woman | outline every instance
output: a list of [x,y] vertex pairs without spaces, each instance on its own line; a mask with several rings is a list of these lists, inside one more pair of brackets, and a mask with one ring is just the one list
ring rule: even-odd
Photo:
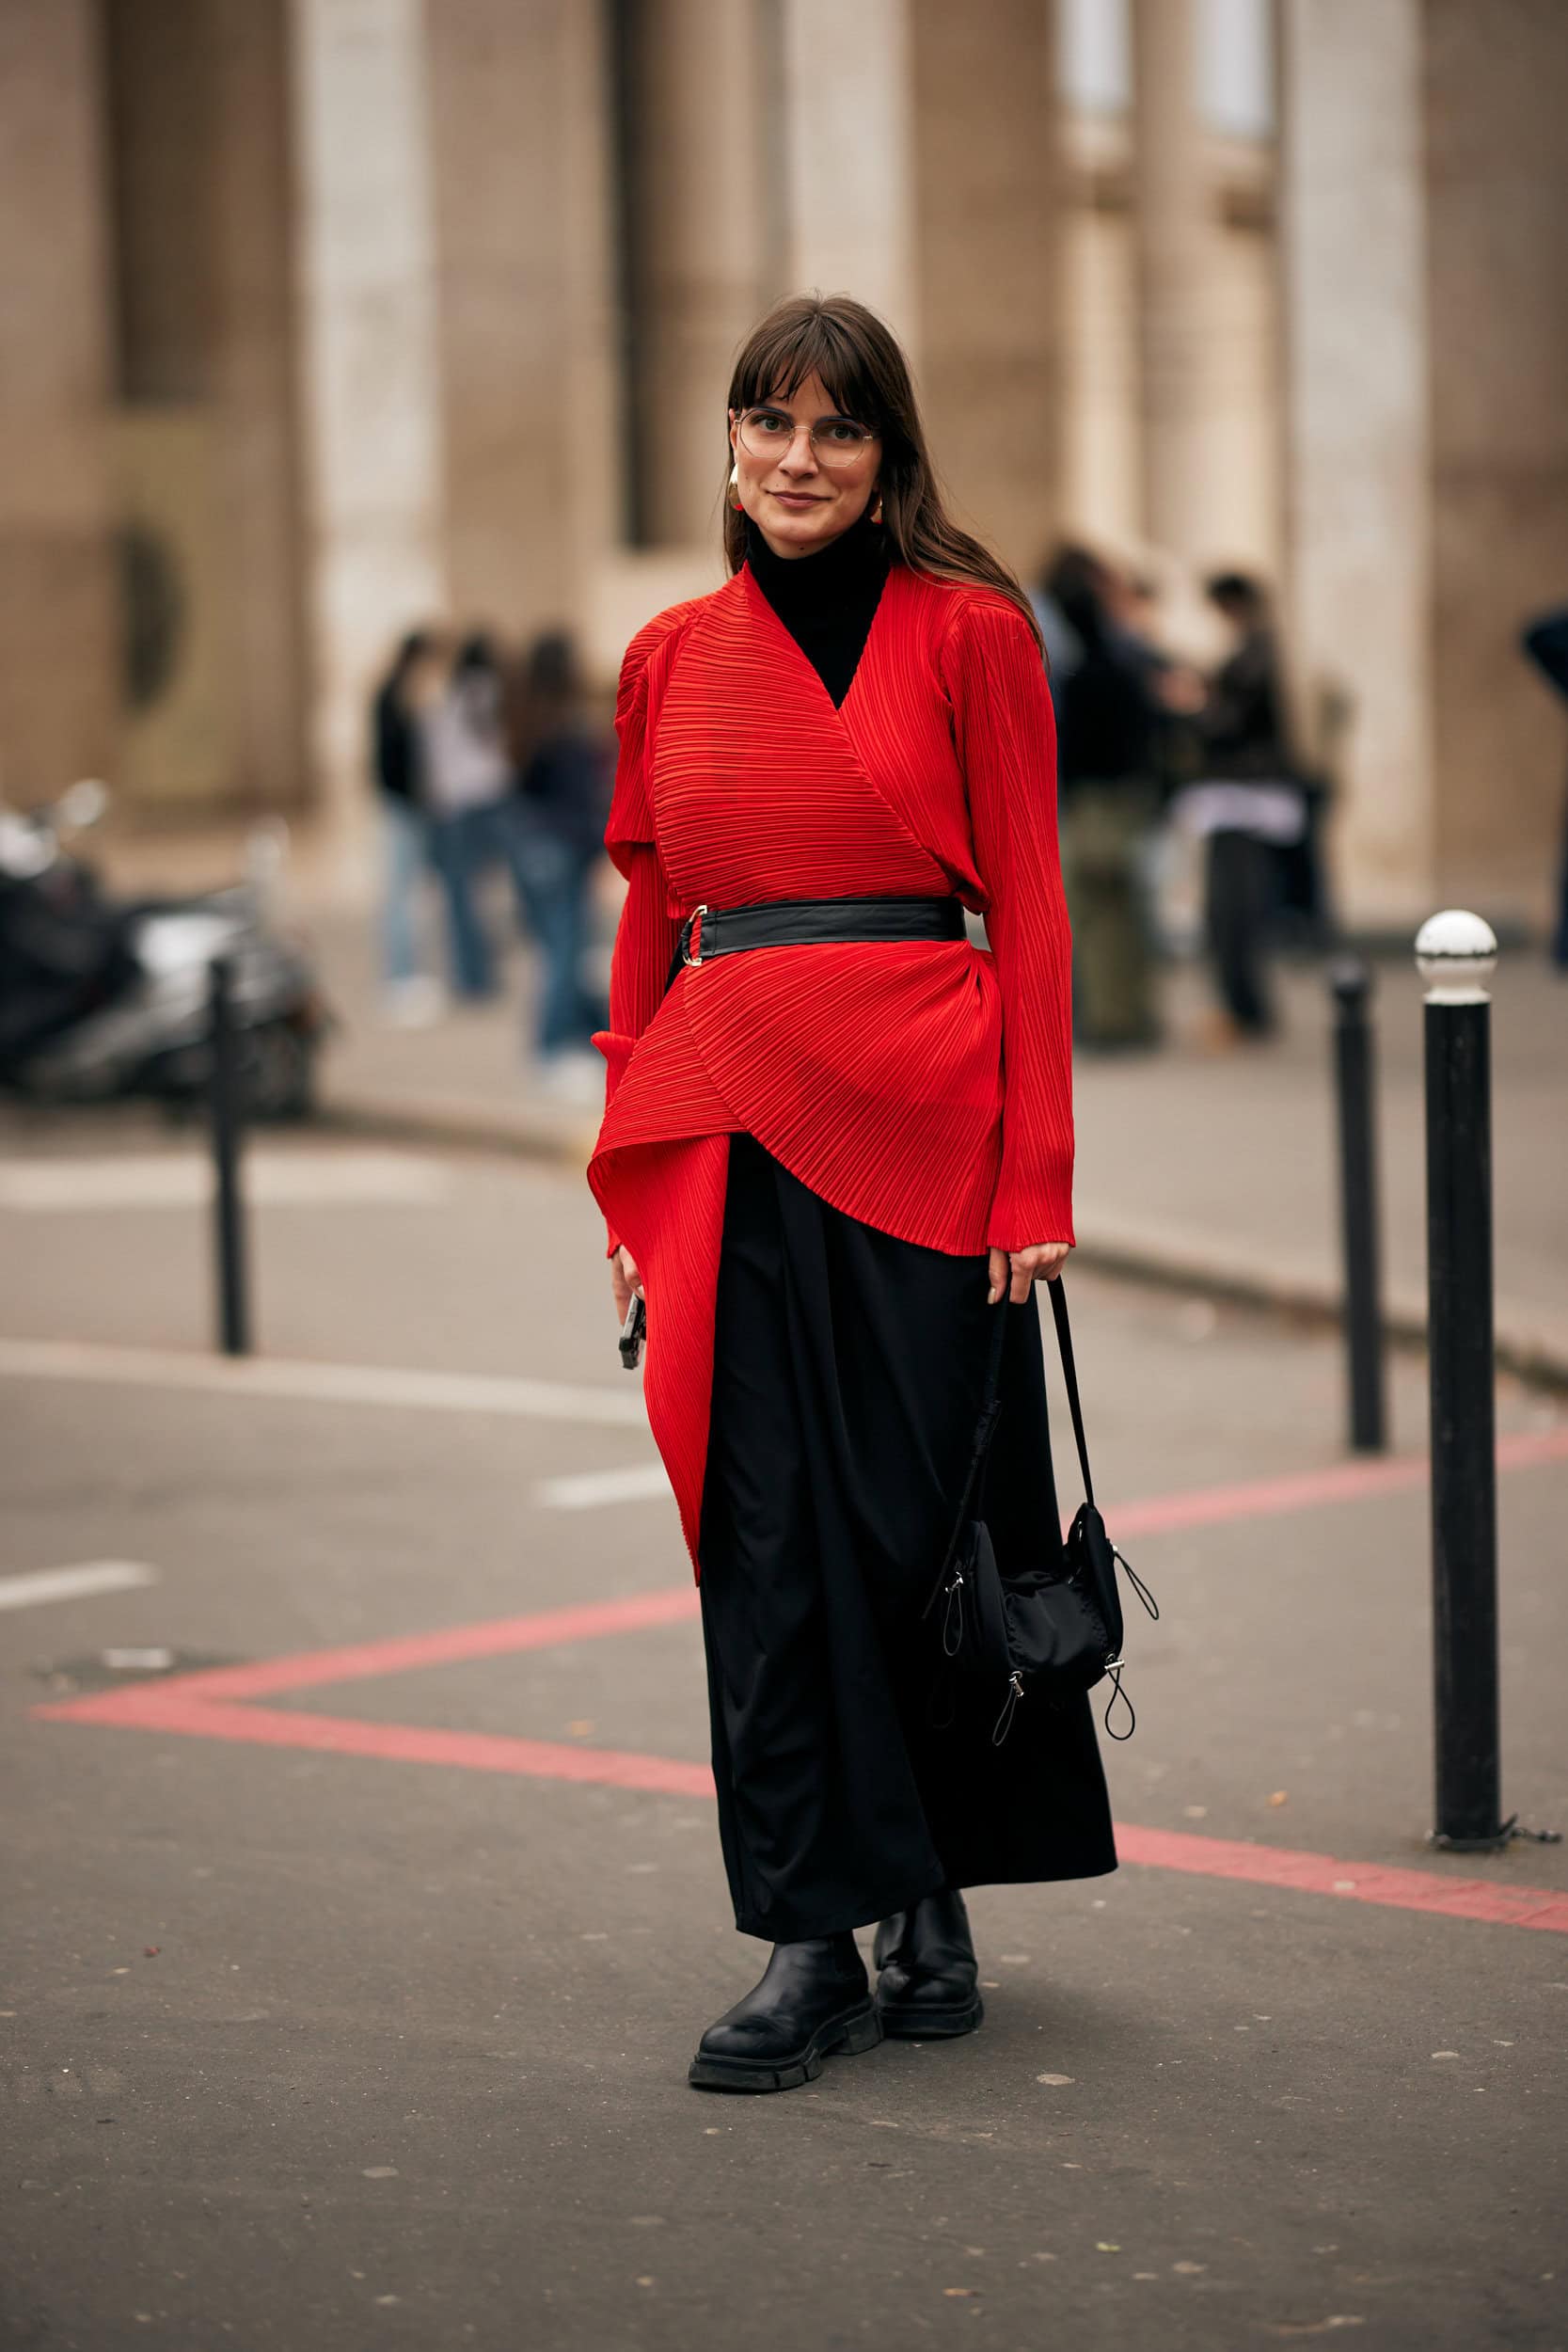
[[536,638],[514,674],[507,731],[517,786],[512,810],[514,866],[542,961],[535,1020],[536,1072],[542,1090],[583,1101],[602,1098],[603,1066],[589,1044],[607,1015],[601,990],[596,1003],[583,984],[582,969],[588,936],[590,886],[604,834],[606,763],[599,735],[589,724],[573,641],[558,630]]
[[[973,2029],[982,2015],[962,1885],[1096,1874],[1116,1867],[1103,1781],[1086,1704],[1036,1710],[996,1749],[990,1710],[933,1722],[933,1634],[922,1619],[969,1460],[994,1311],[1007,1317],[986,1516],[1004,1566],[1059,1546],[1033,1281],[1057,1273],[1071,1245],[1069,942],[1055,850],[1052,719],[1038,642],[1022,591],[995,559],[949,522],[936,488],[903,355],[886,327],[852,300],[807,298],[780,305],[747,341],[730,388],[726,586],[658,615],[628,649],[619,693],[620,760],[606,846],[629,884],[612,959],[608,1106],[589,1176],[608,1220],[616,1311],[641,1290],[648,1315],[647,1405],[701,1586],[721,1836],[738,1928],[774,1944],[762,1981],[703,2036],[689,2076],[697,2086],[767,2091],[812,2079],[827,2054]],[[852,1931],[879,1918],[874,2000]],[[960,906],[986,914],[991,953],[967,943]]]

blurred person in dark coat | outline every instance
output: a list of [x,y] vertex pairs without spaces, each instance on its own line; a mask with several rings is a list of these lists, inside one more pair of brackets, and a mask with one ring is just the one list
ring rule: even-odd
[[[1568,699],[1568,605],[1542,616],[1527,628],[1522,638],[1523,648],[1560,695]],[[1550,948],[1551,959],[1558,967],[1568,971],[1568,808],[1565,808],[1558,887],[1558,900]]]
[[1075,651],[1067,674],[1053,682],[1058,726],[1058,796],[1062,866],[1073,936],[1074,1036],[1083,1046],[1109,1050],[1144,1046],[1157,1041],[1149,917],[1145,902],[1145,851],[1161,809],[1162,737],[1165,714],[1162,690],[1163,658],[1121,621],[1118,579],[1110,566],[1081,548],[1068,548],[1047,574],[1045,588]]
[[442,992],[423,967],[419,936],[419,903],[422,882],[430,866],[431,842],[418,712],[439,687],[444,657],[439,637],[427,628],[405,634],[373,696],[371,731],[372,771],[380,804],[383,837],[383,893],[380,926],[383,981],[388,1016],[401,1024],[420,1025],[436,1017]]
[[1233,650],[1214,673],[1194,722],[1201,745],[1200,780],[1181,795],[1181,818],[1206,840],[1206,929],[1225,1028],[1215,1036],[1227,1042],[1268,1035],[1275,1025],[1265,963],[1269,930],[1278,898],[1277,850],[1303,839],[1307,811],[1290,739],[1282,674],[1267,596],[1259,582],[1242,573],[1223,573],[1208,581],[1205,593],[1233,631]]
[[1059,699],[1060,689],[1082,657],[1082,646],[1067,617],[1061,600],[1062,594],[1099,571],[1097,561],[1087,548],[1068,541],[1058,545],[1042,566],[1037,581],[1026,592],[1040,630],[1053,698]]
[[516,786],[512,805],[514,867],[541,960],[534,1038],[537,1084],[569,1100],[603,1100],[603,1063],[589,1041],[608,1021],[608,1001],[586,987],[582,970],[588,943],[592,875],[601,852],[610,803],[610,763],[607,745],[590,723],[575,644],[565,632],[552,631],[537,637],[516,667],[509,697],[507,733]]

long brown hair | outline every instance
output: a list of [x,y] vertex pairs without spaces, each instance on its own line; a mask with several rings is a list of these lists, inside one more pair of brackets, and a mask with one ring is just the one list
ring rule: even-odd
[[[736,357],[727,405],[737,413],[777,397],[790,397],[815,373],[843,414],[877,431],[883,444],[879,484],[884,529],[895,559],[933,579],[991,588],[1018,607],[1039,644],[1039,627],[1019,580],[994,553],[954,523],[946,510],[929,455],[907,359],[892,330],[870,310],[847,295],[809,294],[784,299],[754,328]],[[724,500],[724,547],[729,572],[738,571],[746,557],[746,516]]]

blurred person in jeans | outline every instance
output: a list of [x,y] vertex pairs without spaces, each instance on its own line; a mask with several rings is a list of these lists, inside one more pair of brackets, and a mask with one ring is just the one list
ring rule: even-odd
[[[1568,605],[1542,616],[1526,628],[1522,641],[1524,650],[1562,697],[1568,698]],[[1554,965],[1568,971],[1568,811],[1565,812],[1554,924],[1549,952]]]
[[502,678],[491,639],[476,631],[460,645],[442,691],[419,713],[419,733],[431,829],[431,854],[445,893],[449,950],[454,992],[462,1000],[481,1001],[496,994],[494,954],[478,909],[476,884],[482,873],[498,863],[512,864],[512,838],[508,808],[513,774],[502,722]]
[[1180,817],[1206,841],[1206,929],[1223,1013],[1215,1042],[1267,1036],[1275,1025],[1265,963],[1268,935],[1277,900],[1278,849],[1301,841],[1306,828],[1306,806],[1290,741],[1283,680],[1267,595],[1258,580],[1240,573],[1225,573],[1209,580],[1204,592],[1233,631],[1233,650],[1214,673],[1194,723],[1200,743],[1200,779],[1180,795]]
[[606,746],[589,722],[575,644],[565,632],[554,631],[537,637],[516,667],[508,712],[508,736],[516,782],[511,808],[514,868],[541,959],[534,1032],[537,1081],[543,1089],[575,1101],[603,1100],[603,1063],[589,1040],[608,1023],[608,1000],[584,986],[583,964],[588,940],[592,876],[602,848],[609,809],[610,762]]
[[418,713],[440,688],[444,657],[436,633],[420,628],[404,636],[373,698],[372,716],[372,770],[381,807],[383,840],[383,896],[380,925],[381,961],[388,1015],[399,1024],[421,1025],[436,1017],[442,993],[433,977],[424,970],[420,946],[418,914],[421,882],[430,864],[430,825],[426,804]]

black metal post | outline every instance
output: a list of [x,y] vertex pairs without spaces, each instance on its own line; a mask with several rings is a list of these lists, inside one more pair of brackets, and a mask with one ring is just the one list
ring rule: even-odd
[[1347,1354],[1350,1446],[1358,1453],[1383,1452],[1386,1442],[1373,1094],[1374,1038],[1368,1016],[1372,979],[1365,963],[1348,959],[1336,966],[1330,978],[1336,1004],[1335,1057],[1344,1284],[1344,1327]]
[[244,1225],[239,1169],[243,1106],[243,1089],[232,1009],[233,967],[227,959],[214,961],[210,973],[210,1104],[214,1173],[214,1207],[218,1310],[218,1343],[223,1352],[235,1356],[249,1353],[250,1342]]
[[1425,1044],[1434,1658],[1436,1845],[1459,1851],[1493,1849],[1507,1841],[1500,1799],[1489,1033],[1490,1004],[1483,985],[1497,949],[1490,931],[1473,916],[1437,916],[1422,932],[1418,954],[1430,985],[1425,1009]]

